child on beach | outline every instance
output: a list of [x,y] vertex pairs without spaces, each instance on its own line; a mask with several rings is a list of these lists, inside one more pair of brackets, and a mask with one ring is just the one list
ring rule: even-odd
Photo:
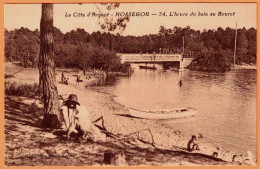
[[192,136],[187,145],[187,150],[190,151],[190,152],[195,150],[199,150],[199,147],[198,146],[194,141],[198,140],[197,139],[195,135],[192,135]]
[[65,85],[69,85],[69,78],[65,78],[65,82],[64,83]]

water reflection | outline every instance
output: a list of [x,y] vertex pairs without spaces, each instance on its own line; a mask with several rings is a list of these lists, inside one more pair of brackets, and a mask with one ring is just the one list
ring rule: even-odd
[[114,75],[109,75],[111,76],[101,77],[97,79],[98,80],[93,81],[85,87],[92,87],[107,86],[111,86],[115,85],[117,80],[119,79],[118,77]]

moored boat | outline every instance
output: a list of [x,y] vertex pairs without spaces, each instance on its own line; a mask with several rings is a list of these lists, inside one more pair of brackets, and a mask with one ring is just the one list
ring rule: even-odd
[[140,110],[132,108],[128,108],[130,115],[134,117],[148,119],[170,119],[186,117],[193,116],[196,114],[196,110],[192,108],[186,107],[182,108],[173,109],[157,110]]
[[175,67],[170,67],[170,68],[165,71],[179,71],[179,68]]
[[155,70],[158,69],[154,66],[145,66],[139,65],[140,70],[141,69],[146,69]]

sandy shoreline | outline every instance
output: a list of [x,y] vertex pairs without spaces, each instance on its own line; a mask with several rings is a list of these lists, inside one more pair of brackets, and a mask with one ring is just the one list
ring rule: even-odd
[[[193,153],[187,153],[185,150],[188,142],[191,136],[174,129],[163,126],[159,122],[142,119],[131,118],[127,117],[128,111],[125,106],[114,101],[114,97],[105,87],[95,88],[86,87],[86,85],[96,80],[94,78],[88,80],[84,79],[80,85],[76,85],[76,78],[73,74],[79,74],[83,77],[82,71],[66,73],[64,74],[70,78],[71,83],[70,85],[66,85],[59,83],[61,76],[61,70],[56,70],[57,76],[56,76],[59,95],[64,95],[65,98],[69,94],[77,94],[80,103],[86,106],[90,113],[92,122],[101,116],[103,116],[104,121],[104,125],[109,132],[122,137],[126,136],[135,140],[141,140],[141,142],[136,141],[135,146],[141,148],[151,151],[155,151],[155,149],[159,149],[162,151],[167,151],[170,155],[172,151],[177,152],[183,152],[181,154],[169,156],[162,152],[164,160],[150,160],[138,158],[137,162],[133,162],[134,160],[128,157],[128,161],[129,165],[238,165],[242,162],[245,155],[242,155],[240,159],[237,158],[235,162],[231,162],[234,155],[240,156],[240,154],[222,149],[221,147],[216,147],[209,144],[202,138],[198,139],[198,143],[200,148],[200,151]],[[38,69],[29,68],[16,74],[14,78],[7,79],[6,81],[20,83],[38,83]],[[5,65],[6,75],[19,69],[19,67],[15,66],[11,63],[6,63]],[[214,152],[218,152],[218,159],[212,156]],[[10,139],[6,139],[6,144],[10,144]],[[200,154],[204,154],[208,156],[202,158]],[[197,152],[199,157],[194,156]],[[193,160],[199,158],[198,162]],[[156,146],[154,147],[150,144],[152,143]],[[89,163],[87,165],[93,165],[95,164]],[[118,144],[124,144],[119,141]],[[6,159],[6,161],[11,161],[10,159]],[[198,137],[198,133],[194,133]],[[99,165],[98,161],[95,165]],[[146,141],[146,144],[142,143]],[[126,157],[128,154],[126,151]]]
[[256,71],[257,67],[256,65],[243,64],[241,65],[234,65],[236,66],[231,68],[233,69],[255,69]]

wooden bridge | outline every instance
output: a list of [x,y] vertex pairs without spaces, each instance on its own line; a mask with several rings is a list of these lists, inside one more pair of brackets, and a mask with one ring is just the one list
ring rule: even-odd
[[133,63],[156,63],[175,62],[180,62],[180,68],[184,68],[186,67],[192,62],[193,58],[189,58],[183,57],[183,54],[157,54],[155,53],[151,54],[133,53],[118,53],[117,56],[119,56],[121,60],[121,63],[126,63],[124,62]]

